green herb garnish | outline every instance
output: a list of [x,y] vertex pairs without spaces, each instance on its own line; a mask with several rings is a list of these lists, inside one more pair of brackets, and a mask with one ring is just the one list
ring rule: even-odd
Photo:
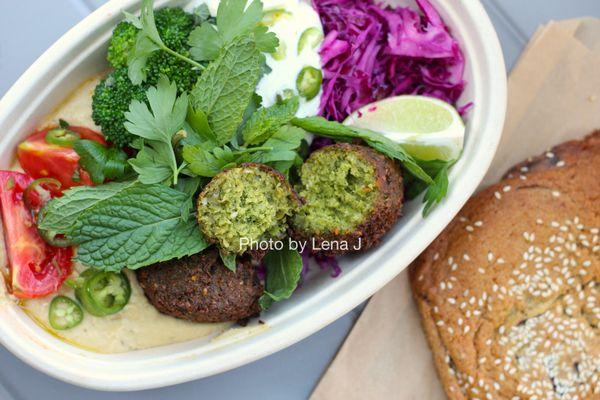
[[259,304],[263,310],[267,310],[275,302],[284,300],[290,297],[296,288],[299,282],[303,265],[301,255],[296,251],[285,248],[281,250],[269,252],[264,259],[266,270],[265,291],[259,300]]
[[268,31],[267,27],[259,25],[263,16],[263,7],[260,0],[254,0],[246,8],[247,0],[222,0],[219,4],[216,19],[216,26],[207,22],[194,29],[190,35],[189,41],[191,57],[199,61],[211,61],[217,58],[225,46],[240,36],[249,36],[259,51],[269,53],[274,52],[279,45],[279,41],[274,33]]
[[170,83],[165,76],[160,77],[157,87],[150,87],[146,93],[150,109],[146,103],[136,100],[132,101],[129,111],[125,113],[126,118],[125,127],[130,133],[144,139],[139,143],[137,156],[129,161],[133,168],[139,175],[139,180],[145,184],[162,183],[176,184],[181,168],[178,164],[173,147],[172,139],[175,134],[183,128],[188,108],[188,97],[185,93],[178,97],[175,83]]

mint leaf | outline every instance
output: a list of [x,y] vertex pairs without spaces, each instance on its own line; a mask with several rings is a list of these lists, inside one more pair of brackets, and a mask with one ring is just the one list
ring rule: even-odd
[[402,164],[404,168],[410,172],[416,177],[428,184],[433,184],[433,180],[403,148],[401,145],[376,132],[365,129],[360,129],[347,126],[337,122],[327,120],[321,117],[308,117],[306,118],[293,118],[292,124],[316,135],[327,137],[336,140],[350,141],[354,139],[360,139],[366,142],[366,144],[389,157],[397,160]]
[[291,98],[275,104],[267,108],[262,107],[251,116],[246,123],[242,131],[242,136],[245,144],[252,145],[261,144],[271,137],[279,128],[288,123],[294,118],[299,106],[299,100],[297,96]]
[[123,182],[121,183],[110,183],[94,187],[86,186],[81,186],[73,187],[65,191],[61,197],[55,198],[48,202],[39,215],[38,220],[38,227],[44,230],[51,231],[63,234],[68,232],[82,213],[98,204],[102,201],[114,196],[136,184],[136,182]]
[[94,184],[101,184],[107,179],[111,180],[121,178],[126,174],[128,169],[127,158],[127,154],[120,149],[116,148],[108,148],[97,142],[89,140],[78,140],[73,147],[75,151],[80,157],[79,164],[84,170],[88,172]]
[[206,114],[209,124],[217,138],[217,144],[221,145],[227,143],[234,135],[243,118],[244,112],[251,99],[260,76],[261,55],[251,39],[247,37],[242,37],[225,47],[217,59],[211,62],[199,79],[192,91],[193,106],[197,110],[201,110]]
[[124,189],[118,193],[100,202],[79,216],[76,226],[68,233],[68,237],[79,246],[76,260],[85,265],[107,271],[118,271],[126,267],[134,269],[175,258],[179,258],[197,253],[209,246],[203,238],[196,222],[192,219],[185,221],[181,215],[182,206],[188,201],[188,195],[179,191],[159,184],[151,185],[136,184]]
[[292,295],[298,284],[302,269],[302,259],[300,255],[296,250],[284,249],[279,251],[272,251],[267,254],[263,260],[266,269],[265,292],[258,301],[264,311],[269,308],[273,302],[285,300]]
[[125,127],[129,132],[145,140],[136,158],[129,161],[133,168],[140,176],[140,180],[144,183],[148,184],[171,181],[175,184],[179,173],[179,169],[172,142],[173,136],[184,127],[184,123],[187,115],[188,105],[188,97],[185,93],[178,97],[176,85],[170,82],[165,76],[161,76],[156,87],[150,87],[146,93],[150,109],[146,103],[134,99],[130,104],[129,111],[125,113],[126,120]]

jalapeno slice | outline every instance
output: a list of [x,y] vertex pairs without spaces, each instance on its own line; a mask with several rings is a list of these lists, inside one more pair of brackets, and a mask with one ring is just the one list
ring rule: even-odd
[[297,53],[300,54],[304,49],[308,47],[314,49],[321,43],[324,37],[323,32],[319,29],[315,27],[312,27],[305,30],[301,35],[298,42],[298,46]]
[[73,300],[68,297],[62,296],[57,296],[51,302],[49,310],[49,322],[52,328],[59,330],[68,330],[80,324],[84,317],[82,308]]
[[288,17],[288,18],[292,16],[292,14],[284,9],[274,9],[263,12],[263,17],[261,23],[264,26],[272,27],[280,18],[284,17]]
[[299,94],[307,100],[312,100],[319,92],[321,88],[322,80],[322,71],[318,69],[311,66],[307,66],[302,69],[298,75],[296,82],[297,89]]
[[36,213],[53,197],[58,195],[60,193],[61,183],[57,179],[51,178],[39,178],[30,183],[24,191],[23,194],[23,200],[25,205],[31,212]]
[[77,133],[65,128],[58,128],[50,130],[46,133],[45,140],[47,143],[57,145],[59,146],[72,148],[75,142],[79,140],[82,137]]
[[287,54],[287,47],[285,43],[284,42],[280,42],[275,52],[271,53],[271,55],[275,60],[279,61],[284,60]]
[[88,269],[79,276],[75,292],[76,296],[86,311],[95,316],[105,316],[117,313],[124,308],[129,301],[131,294],[131,289],[129,281],[125,274],[119,273]]

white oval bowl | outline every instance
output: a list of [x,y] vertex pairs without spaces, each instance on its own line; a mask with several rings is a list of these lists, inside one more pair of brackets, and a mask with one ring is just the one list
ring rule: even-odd
[[[464,155],[451,171],[449,195],[425,220],[421,216],[421,205],[418,200],[405,205],[404,216],[380,246],[367,254],[342,260],[343,274],[334,280],[326,273],[314,274],[290,300],[277,304],[261,317],[270,327],[260,333],[229,342],[204,339],[128,353],[108,355],[89,352],[62,342],[39,327],[12,301],[0,302],[0,342],[14,354],[32,366],[54,377],[80,386],[102,390],[138,390],[166,386],[216,374],[261,358],[303,339],[346,313],[365,300],[407,267],[446,226],[478,186],[491,162],[502,132],[506,108],[506,73],[501,48],[492,25],[479,0],[431,0],[463,47],[467,61],[466,78],[469,84],[461,102],[474,101],[475,107],[469,112]],[[86,79],[106,69],[105,52],[112,29],[121,18],[123,9],[135,13],[139,8],[139,0],[112,0],[93,13],[68,32],[40,57],[18,80],[0,102],[0,168],[9,168],[17,144],[34,129],[37,123]],[[182,0],[161,0],[156,5],[181,5],[187,3]]]

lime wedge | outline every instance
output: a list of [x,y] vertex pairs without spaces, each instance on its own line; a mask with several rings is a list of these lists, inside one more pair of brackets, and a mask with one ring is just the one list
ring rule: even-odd
[[458,159],[462,150],[464,141],[465,127],[461,117],[453,106],[441,100],[423,96],[406,95],[389,98],[367,105],[356,111],[344,121],[345,125],[368,129],[381,133],[390,139],[402,144],[406,151],[413,156],[423,160],[439,160],[448,161]]

